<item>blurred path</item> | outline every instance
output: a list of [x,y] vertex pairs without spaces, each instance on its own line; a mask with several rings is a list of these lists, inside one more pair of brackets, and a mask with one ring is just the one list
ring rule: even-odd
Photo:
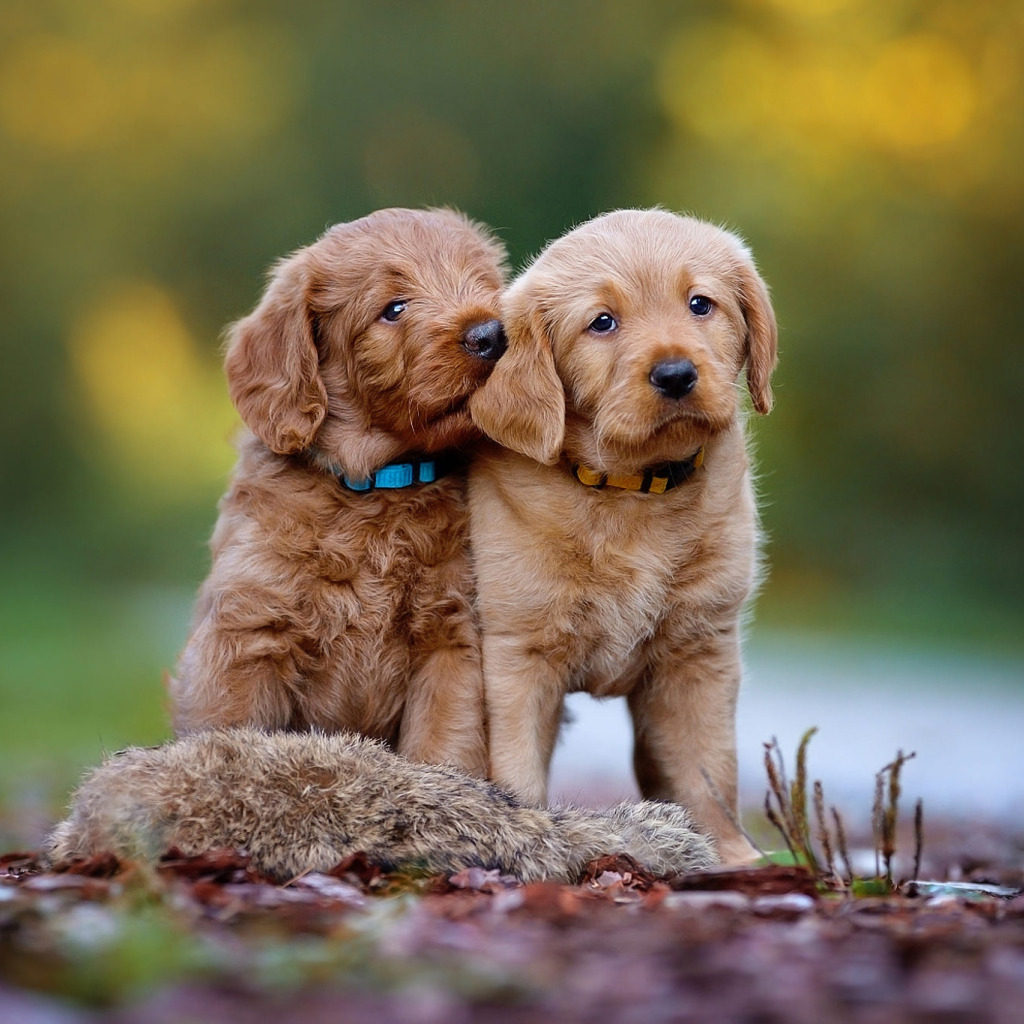
[[[792,774],[799,737],[812,725],[819,729],[809,748],[809,773],[823,782],[827,801],[859,816],[870,816],[875,773],[901,750],[918,754],[902,773],[905,806],[922,796],[927,813],[996,819],[1024,826],[1024,660],[997,659],[976,655],[933,655],[902,650],[860,647],[850,642],[781,634],[758,638],[747,650],[747,672],[738,721],[741,803],[746,808],[760,807],[764,797],[763,742],[777,736]],[[575,721],[565,729],[555,759],[551,789],[556,799],[600,802],[637,795],[631,776],[631,738],[624,700],[598,702],[585,695],[574,695],[568,704]]]

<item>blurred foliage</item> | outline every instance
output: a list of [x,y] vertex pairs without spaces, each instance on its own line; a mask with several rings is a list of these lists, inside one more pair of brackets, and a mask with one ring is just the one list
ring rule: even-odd
[[775,573],[792,588],[949,589],[998,602],[1022,599],[1020,436],[1010,415],[1024,375],[1015,354],[1024,304],[1015,282],[1023,265],[1024,11],[1012,0],[957,3],[928,0],[737,0],[728,4],[519,3],[260,3],[127,0],[8,2],[0,51],[0,134],[4,398],[0,456],[6,536],[110,577],[192,580],[202,573],[201,539],[232,456],[224,443],[232,422],[215,353],[221,326],[250,307],[272,259],[314,237],[325,225],[388,204],[452,203],[495,225],[519,262],[569,225],[610,207],[657,202],[736,226],[751,241],[776,297],[783,330],[778,413],[758,430]]
[[673,37],[659,65],[658,90],[671,124],[650,175],[656,192],[672,205],[700,195],[700,207],[721,210],[751,238],[776,296],[783,331],[777,414],[761,433],[773,563],[795,592],[825,594],[836,586],[898,592],[903,600],[941,592],[1021,609],[1024,548],[1021,543],[1021,436],[1011,412],[1024,372],[1011,353],[1021,335],[1022,294],[1013,284],[1024,259],[1021,162],[1024,155],[1024,9],[1012,3],[856,3],[779,0],[748,4],[688,26]]
[[[221,329],[255,304],[267,266],[332,224],[386,205],[451,204],[496,227],[518,264],[574,223],[612,207],[661,204],[737,228],[750,242],[775,296],[782,334],[776,413],[755,425],[773,575],[759,614],[813,614],[850,600],[874,602],[882,618],[924,607],[935,631],[953,633],[966,621],[1017,626],[1023,602],[1021,435],[1014,412],[1024,387],[1024,364],[1017,358],[1024,315],[1024,8],[1015,0],[662,0],[493,3],[221,0],[2,0],[0,44],[0,477],[5,602],[40,614],[0,649],[4,698],[32,687],[10,652],[54,627],[51,595],[69,592],[97,608],[122,588],[195,586],[205,570],[205,541],[232,457],[227,441],[234,420],[219,371]],[[92,650],[94,676],[108,661],[102,642]]]

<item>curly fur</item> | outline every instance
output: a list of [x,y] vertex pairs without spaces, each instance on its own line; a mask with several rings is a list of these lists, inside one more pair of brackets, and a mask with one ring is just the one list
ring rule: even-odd
[[[776,325],[767,290],[741,240],[704,222],[658,210],[628,210],[597,217],[551,244],[509,288],[502,305],[509,349],[488,383],[472,399],[474,419],[506,450],[491,446],[474,461],[470,476],[471,534],[477,573],[492,777],[533,803],[542,803],[565,693],[574,690],[628,698],[635,734],[635,770],[644,797],[682,802],[717,839],[725,859],[743,862],[755,853],[736,826],[735,708],[740,682],[740,618],[756,580],[758,526],[736,378],[745,369],[753,407],[765,414],[771,407],[770,377],[777,357]],[[703,445],[705,462],[687,483],[664,494],[583,487],[568,471],[574,462],[608,474],[634,475],[692,457]],[[697,382],[686,395],[670,396],[653,384],[654,367],[690,362]],[[697,294],[711,300],[710,312],[697,316],[688,305]],[[591,327],[602,313],[614,316],[615,328],[600,333]]]
[[359,850],[386,869],[409,867],[434,872],[452,872],[468,866],[494,867],[527,881],[543,879],[577,880],[588,862],[605,853],[627,852],[658,876],[705,868],[716,861],[712,842],[695,830],[685,809],[665,803],[622,804],[603,813],[569,809],[537,809],[524,806],[510,792],[449,767],[414,763],[392,753],[381,743],[349,734],[269,733],[243,728],[199,732],[157,748],[131,748],[115,755],[89,774],[73,798],[70,817],[55,827],[45,846],[49,858],[55,865],[106,851],[125,859],[154,859],[173,846],[190,855],[221,848],[245,849],[256,869],[282,881],[306,871],[326,871]]
[[[486,767],[479,632],[473,605],[464,470],[417,487],[356,493],[339,484],[332,467],[357,480],[399,457],[465,448],[478,437],[466,401],[487,378],[495,362],[467,348],[467,331],[497,320],[504,273],[502,248],[484,229],[452,211],[391,209],[329,229],[321,239],[279,263],[256,310],[231,328],[225,364],[231,396],[248,427],[241,438],[239,459],[211,542],[212,568],[199,597],[190,636],[169,686],[176,733],[221,726],[358,731],[385,740],[415,760],[451,762],[482,775]],[[382,313],[396,299],[407,305],[393,322]]]

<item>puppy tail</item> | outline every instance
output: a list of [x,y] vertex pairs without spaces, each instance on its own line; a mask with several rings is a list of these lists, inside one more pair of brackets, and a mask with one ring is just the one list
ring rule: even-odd
[[713,841],[696,829],[688,812],[680,805],[651,801],[621,803],[603,813],[575,811],[555,812],[557,823],[560,816],[568,839],[568,874],[579,879],[589,861],[608,853],[626,853],[656,875],[667,876],[706,869],[720,862]]

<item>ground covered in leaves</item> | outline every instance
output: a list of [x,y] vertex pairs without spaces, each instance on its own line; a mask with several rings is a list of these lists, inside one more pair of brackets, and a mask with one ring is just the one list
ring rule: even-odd
[[927,869],[944,883],[861,898],[826,890],[801,868],[778,866],[656,880],[621,856],[597,861],[580,885],[527,884],[479,868],[432,880],[386,875],[357,857],[327,874],[310,874],[281,887],[256,875],[236,852],[191,858],[169,855],[155,869],[98,858],[61,873],[46,872],[29,853],[0,856],[0,1020],[31,1024],[90,1022],[275,1021],[459,1022],[485,1021],[773,1022],[1015,1022],[1024,1020],[1024,851],[1019,838],[974,828],[950,831],[931,843]]

